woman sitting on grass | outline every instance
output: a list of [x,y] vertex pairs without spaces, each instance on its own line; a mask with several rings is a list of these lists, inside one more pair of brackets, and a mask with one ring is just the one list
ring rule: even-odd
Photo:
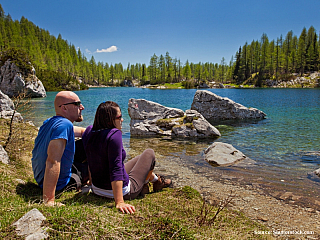
[[88,126],[82,137],[92,178],[92,191],[97,195],[115,199],[115,205],[121,212],[131,214],[135,212],[135,207],[124,202],[124,200],[130,200],[136,198],[139,194],[143,194],[149,192],[148,182],[153,183],[153,191],[159,191],[165,187],[169,187],[171,180],[155,175],[153,171],[155,164],[155,155],[153,149],[146,149],[143,153],[124,164],[126,153],[123,147],[122,140],[122,131],[121,133],[123,119],[119,105],[111,100],[100,104],[96,112],[93,126]]

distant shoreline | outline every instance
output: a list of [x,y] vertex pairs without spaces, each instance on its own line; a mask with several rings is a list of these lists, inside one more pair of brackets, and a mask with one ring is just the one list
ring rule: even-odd
[[[164,90],[173,89],[196,89],[200,90],[215,89],[285,89],[283,88],[290,89],[316,89],[320,87],[312,87],[308,86],[300,87],[296,86],[292,87],[257,87],[253,86],[247,87],[234,87],[216,88],[183,88],[179,87],[175,88],[169,88],[160,85],[160,86],[157,87],[153,86],[146,87],[144,86],[139,86],[129,87],[125,86],[122,88],[139,88],[158,89]],[[90,88],[100,88],[119,87],[123,87],[121,86],[114,86],[98,85],[100,86],[92,85],[86,85]]]

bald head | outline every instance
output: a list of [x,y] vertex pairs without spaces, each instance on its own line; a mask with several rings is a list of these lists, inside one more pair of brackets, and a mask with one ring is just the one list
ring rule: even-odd
[[[80,101],[79,97],[74,92],[70,91],[60,91],[56,96],[54,102],[55,111],[57,116],[62,116],[69,119],[71,121],[81,121],[82,119],[81,111],[84,109],[83,105],[77,106],[70,104],[71,103]],[[79,114],[78,118],[75,115],[77,111]]]
[[56,96],[54,101],[54,105],[56,114],[60,113],[61,111],[61,107],[58,106],[60,106],[67,103],[72,102],[79,101],[79,98],[74,92],[70,91],[60,91]]

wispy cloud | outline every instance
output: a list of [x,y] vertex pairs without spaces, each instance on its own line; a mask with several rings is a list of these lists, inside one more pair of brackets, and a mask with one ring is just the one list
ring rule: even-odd
[[90,50],[86,49],[85,50],[87,54],[92,54],[92,52]]
[[119,49],[115,46],[112,46],[106,49],[100,49],[102,50],[97,49],[96,52],[99,53],[108,53],[117,51]]

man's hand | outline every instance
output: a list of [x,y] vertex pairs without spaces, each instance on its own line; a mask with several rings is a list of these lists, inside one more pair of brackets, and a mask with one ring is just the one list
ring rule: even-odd
[[47,201],[49,202],[44,202],[44,205],[47,206],[51,207],[52,206],[58,206],[56,207],[66,206],[62,203],[53,201]]

